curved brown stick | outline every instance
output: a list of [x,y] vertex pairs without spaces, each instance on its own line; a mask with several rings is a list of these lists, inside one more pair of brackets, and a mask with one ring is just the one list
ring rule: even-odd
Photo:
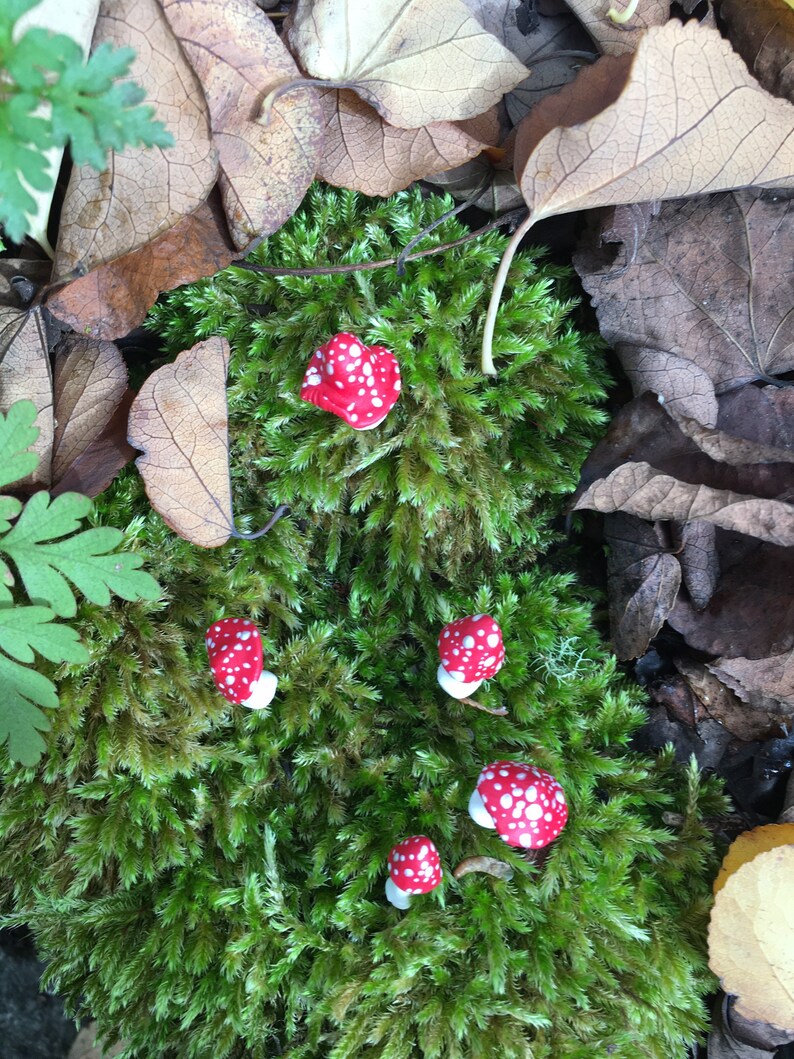
[[472,699],[467,697],[465,697],[458,700],[479,710],[495,716],[506,716],[508,712],[506,707],[491,708],[479,703]]

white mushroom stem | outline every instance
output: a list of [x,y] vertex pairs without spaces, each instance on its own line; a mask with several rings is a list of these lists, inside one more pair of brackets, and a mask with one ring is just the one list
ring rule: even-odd
[[394,906],[403,910],[409,907],[411,899],[411,895],[398,887],[390,877],[386,882],[385,887],[385,892],[387,900]]
[[270,704],[275,694],[277,687],[277,678],[271,671],[263,670],[259,678],[250,684],[251,695],[241,705],[253,710],[262,710]]
[[469,801],[468,810],[471,817],[477,824],[483,827],[495,830],[496,824],[486,808],[477,788],[475,788]]
[[456,699],[463,699],[475,692],[483,683],[482,679],[474,681],[466,682],[461,681],[454,678],[447,672],[443,665],[439,665],[437,672],[437,680],[443,690]]

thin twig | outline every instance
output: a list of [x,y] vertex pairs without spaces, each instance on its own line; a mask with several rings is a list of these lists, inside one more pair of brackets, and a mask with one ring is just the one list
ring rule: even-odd
[[410,241],[403,249],[397,259],[396,264],[397,276],[402,277],[405,273],[406,263],[412,250],[420,242],[430,234],[445,221],[450,219],[478,201],[491,183],[493,174],[488,171],[472,195],[444,213],[414,237]]
[[235,539],[250,540],[255,540],[263,536],[270,531],[279,520],[290,512],[289,506],[283,504],[278,506],[273,514],[264,527],[257,531],[250,533],[243,533],[235,529],[232,535]]
[[590,62],[595,62],[600,56],[596,53],[579,50],[560,50],[527,60],[527,65],[535,66],[541,63],[562,58],[570,58],[581,59]]
[[491,708],[479,703],[472,699],[467,697],[464,697],[458,700],[479,710],[495,716],[506,716],[508,711],[506,707]]
[[[398,256],[371,262],[344,265],[324,266],[305,268],[286,268],[275,266],[261,266],[242,260],[230,262],[232,266],[260,273],[274,275],[305,277],[346,273],[377,269],[396,265]],[[508,212],[474,231],[452,242],[409,254],[404,260],[409,261],[454,249],[490,231],[503,226],[510,226],[527,212],[523,207]]]

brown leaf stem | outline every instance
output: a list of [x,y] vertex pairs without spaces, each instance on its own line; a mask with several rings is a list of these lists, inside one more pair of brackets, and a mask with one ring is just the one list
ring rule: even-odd
[[270,531],[281,518],[290,513],[290,509],[288,505],[283,504],[278,506],[273,514],[266,524],[259,530],[249,533],[242,533],[235,528],[231,535],[234,539],[249,540],[255,540],[263,536]]
[[287,93],[300,88],[328,88],[333,89],[352,88],[354,83],[346,82],[339,82],[310,78],[297,78],[285,82],[275,88],[263,99],[259,115],[259,122],[266,127],[270,125],[273,107],[279,98]]
[[[340,265],[299,268],[284,268],[276,266],[262,266],[242,260],[231,262],[233,266],[264,274],[306,277],[370,270],[396,265],[399,258],[394,257],[370,262]],[[405,260],[409,261],[447,251],[455,248],[499,227],[510,225],[526,212],[522,207],[504,214],[476,230],[454,241],[424,250],[414,252],[406,256]]]
[[485,856],[468,857],[460,862],[453,872],[453,877],[459,879],[468,874],[474,872],[486,873],[494,877],[508,881],[513,878],[514,871],[507,863]]
[[481,711],[496,716],[506,716],[508,711],[506,707],[491,708],[479,703],[468,697],[464,697],[458,701],[460,701]]
[[495,376],[496,372],[493,361],[492,345],[496,319],[502,294],[513,258],[522,240],[534,223],[532,215],[528,214],[524,221],[515,230],[502,258],[494,281],[484,327],[481,366],[484,374]]

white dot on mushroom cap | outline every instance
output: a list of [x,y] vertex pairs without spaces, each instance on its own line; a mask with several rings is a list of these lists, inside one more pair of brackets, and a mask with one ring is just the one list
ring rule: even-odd
[[536,821],[543,816],[543,809],[536,802],[527,807],[526,812],[526,817],[530,820]]
[[494,783],[494,789],[498,791],[502,791],[502,784],[498,783]]
[[347,343],[345,342],[339,342],[338,344],[338,348],[343,350],[348,348],[347,347]]
[[537,797],[537,788],[534,786],[530,786],[526,791],[526,796],[529,801],[536,801]]
[[334,372],[334,368],[333,363],[329,361],[328,365],[327,366],[327,373],[329,376],[333,376]]
[[488,780],[493,779],[495,774],[491,771],[485,773],[485,778],[490,779]]
[[515,820],[520,819],[523,814],[523,807],[525,803],[518,803],[513,810],[512,815]]
[[475,642],[473,637],[470,635],[466,635],[463,640],[463,646],[470,649],[474,647]]
[[495,633],[490,633],[487,638],[487,642],[490,647],[496,647],[499,642],[499,635]]
[[552,819],[552,814],[550,813],[545,813],[544,816],[544,820],[549,821],[553,820]]
[[500,805],[505,809],[509,809],[513,804],[513,799],[511,795],[507,794],[503,794],[500,798]]
[[354,414],[351,414],[350,418],[352,422],[357,422],[359,418],[357,414],[353,413]]
[[426,844],[422,846],[418,853],[419,858],[422,859],[426,858],[428,851]]
[[490,656],[485,659],[480,663],[481,667],[487,667],[491,666],[495,664],[496,660],[494,656]]
[[522,847],[531,847],[532,843],[532,836],[529,832],[525,832],[519,836],[519,842]]
[[409,878],[413,877],[415,873],[414,873],[413,869],[407,867],[404,871],[404,875]]
[[563,793],[560,789],[554,795],[555,799],[558,803],[565,804],[565,798]]
[[372,405],[378,408],[382,407],[383,401],[378,397],[376,396],[372,398]]
[[361,387],[358,391],[358,396],[364,396],[366,392],[365,388]]
[[234,684],[236,678],[232,675],[230,675],[226,677],[226,685],[230,685]]
[[499,775],[505,777],[507,777],[509,774],[508,770],[502,769],[499,770]]

